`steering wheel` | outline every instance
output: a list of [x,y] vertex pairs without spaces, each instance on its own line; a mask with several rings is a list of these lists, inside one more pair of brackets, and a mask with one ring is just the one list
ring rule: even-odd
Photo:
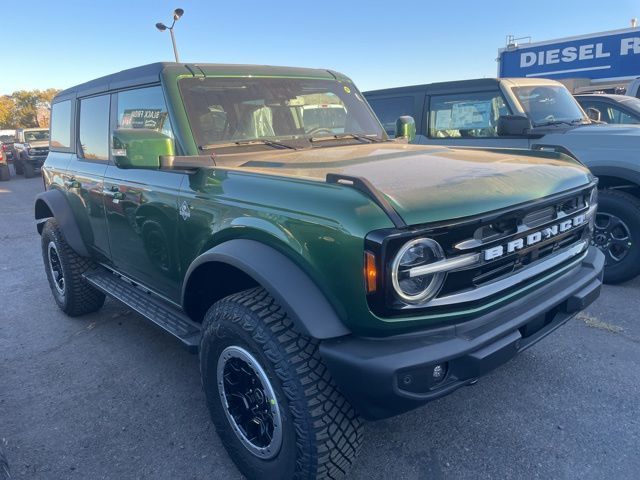
[[333,135],[334,133],[331,129],[324,127],[317,127],[313,129],[312,129],[307,132],[307,134],[312,135],[316,135],[320,133],[324,134]]

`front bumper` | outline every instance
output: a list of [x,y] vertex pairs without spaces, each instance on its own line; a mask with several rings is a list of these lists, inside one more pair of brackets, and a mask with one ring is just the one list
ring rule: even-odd
[[[599,297],[605,257],[597,248],[591,246],[586,255],[578,265],[532,292],[492,312],[460,324],[436,328],[385,338],[342,337],[321,342],[320,352],[338,386],[363,417],[370,419],[381,419],[411,410],[468,384],[506,362],[563,324]],[[433,368],[440,364],[441,379],[436,382],[433,377]]]
[[43,165],[47,157],[46,153],[45,155],[41,156],[34,156],[30,155],[25,158],[25,163],[28,163],[32,165],[37,168],[41,168]]

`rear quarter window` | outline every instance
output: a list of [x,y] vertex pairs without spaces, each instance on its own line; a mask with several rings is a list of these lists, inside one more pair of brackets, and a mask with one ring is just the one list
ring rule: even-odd
[[67,100],[53,104],[51,115],[50,138],[50,150],[67,149],[71,147],[71,101]]
[[393,97],[373,99],[368,99],[371,106],[389,136],[395,136],[396,132],[396,121],[401,116],[408,115],[416,118],[415,111],[415,101],[413,96],[403,96],[399,97]]

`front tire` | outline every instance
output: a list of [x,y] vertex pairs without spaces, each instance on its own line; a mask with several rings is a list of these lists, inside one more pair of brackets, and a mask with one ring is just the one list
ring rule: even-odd
[[363,439],[363,424],[351,405],[338,391],[318,353],[318,342],[295,331],[293,323],[284,311],[263,288],[254,288],[228,297],[214,304],[205,315],[200,352],[200,361],[202,381],[212,419],[227,451],[243,474],[249,479],[273,480],[288,479],[339,479],[346,475],[358,452]]
[[608,189],[599,192],[598,210],[596,216],[595,231],[593,243],[604,252],[606,259],[604,277],[604,282],[610,284],[616,284],[632,279],[640,273],[640,200],[632,195],[622,191]]
[[53,296],[59,308],[70,316],[78,316],[99,310],[105,302],[105,295],[88,284],[83,277],[84,273],[95,268],[95,263],[90,259],[80,256],[68,245],[56,220],[52,218],[47,220],[42,231],[41,242],[43,259],[47,276]]

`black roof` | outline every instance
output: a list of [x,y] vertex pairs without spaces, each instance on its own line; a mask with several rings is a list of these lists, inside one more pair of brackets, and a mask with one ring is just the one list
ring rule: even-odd
[[[61,100],[70,96],[83,96],[90,95],[113,89],[122,88],[144,84],[156,83],[160,81],[160,75],[166,66],[177,64],[166,62],[158,62],[125,70],[105,76],[65,89],[56,96],[56,100]],[[185,68],[185,74],[189,72]]]
[[449,93],[459,88],[462,90],[467,90],[471,88],[485,89],[486,88],[493,88],[500,83],[501,79],[495,78],[483,78],[481,79],[461,80],[408,86],[400,87],[396,87],[385,89],[375,90],[364,92],[365,95],[374,94],[399,93],[406,92],[406,93],[413,92],[417,90],[428,90],[431,92],[445,91]]
[[262,65],[244,65],[192,63],[158,62],[125,70],[89,81],[64,90],[57,95],[54,102],[71,98],[92,95],[108,91],[160,82],[162,73],[168,70],[175,75],[196,75],[219,74],[242,75],[271,75],[319,77],[332,79],[346,77],[339,73],[321,69],[270,66]]

